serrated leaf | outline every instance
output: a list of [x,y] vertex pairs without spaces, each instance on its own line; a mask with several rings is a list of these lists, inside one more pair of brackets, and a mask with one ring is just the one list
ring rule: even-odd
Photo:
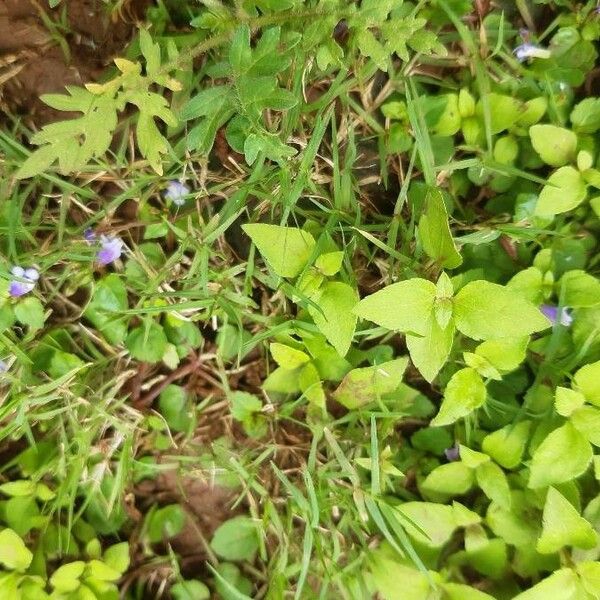
[[359,300],[358,292],[349,285],[342,282],[329,282],[322,286],[313,300],[319,308],[309,305],[308,310],[313,320],[321,332],[342,357],[346,355],[350,347],[353,338],[357,320],[357,316],[352,311]]
[[474,483],[475,479],[473,470],[468,467],[462,462],[453,462],[438,466],[430,473],[421,484],[421,488],[424,493],[432,493],[452,496],[465,494],[470,490]]
[[577,135],[570,130],[550,124],[539,124],[530,127],[529,133],[533,147],[545,163],[552,166],[559,167],[568,163],[574,161],[577,144]]
[[235,73],[243,73],[248,67],[251,61],[250,30],[246,23],[236,29],[229,48],[229,61]]
[[282,277],[295,277],[305,268],[315,245],[315,240],[311,234],[298,228],[257,223],[243,225],[242,228],[251,239],[276,274]]
[[21,572],[26,570],[30,565],[33,559],[33,555],[21,538],[14,530],[6,528],[0,532],[0,563],[8,569]]
[[434,300],[436,295],[436,286],[431,282],[424,279],[414,278],[391,285],[361,300],[355,308],[354,313],[361,318],[371,321],[390,330],[415,333],[421,335],[426,335],[429,326],[427,321],[432,313]]
[[575,428],[580,433],[591,443],[596,446],[600,447],[600,409],[586,405],[575,409],[570,415],[570,422]]
[[186,121],[206,116],[214,112],[225,104],[232,104],[233,98],[233,92],[230,86],[222,85],[207,88],[199,91],[196,95],[192,97],[182,109],[180,115],[181,119]]
[[368,28],[364,28],[359,31],[356,38],[359,50],[363,55],[372,59],[379,69],[387,72],[389,55],[385,48]]
[[564,305],[572,308],[587,307],[591,307],[600,304],[600,280],[582,270],[576,269],[566,272],[561,278],[557,287],[563,291],[562,301]]
[[586,471],[592,459],[592,447],[582,434],[581,435],[569,421],[549,434],[536,449],[531,462],[530,469],[529,487],[533,489],[566,482],[577,478]]
[[422,375],[427,382],[432,382],[446,362],[450,354],[452,348],[455,335],[455,327],[453,321],[450,321],[444,329],[441,328],[432,312],[424,323],[426,330],[422,336],[406,334],[406,342],[412,362]]
[[[95,95],[88,91],[77,88],[68,88],[72,98],[66,97],[62,104],[70,106],[69,110],[82,112],[84,116],[66,121],[47,124],[43,129],[32,136],[31,141],[41,147],[33,153],[15,175],[19,178],[25,178],[39,174],[58,159],[62,171],[67,173],[85,166],[92,158],[101,156],[108,150],[117,121],[117,101],[110,95]],[[48,100],[55,105],[61,104],[53,94]]]
[[459,291],[454,300],[454,316],[457,329],[469,337],[478,340],[525,337],[533,333],[550,327],[551,323],[541,312],[538,308],[523,298],[520,294],[507,287],[481,280],[471,282]]
[[543,513],[543,527],[542,534],[537,543],[536,548],[540,554],[551,554],[557,552],[567,545],[585,549],[591,549],[596,545],[597,535],[592,526],[587,520],[581,517],[573,505],[561,494],[551,486],[548,491]]
[[306,353],[281,343],[276,342],[270,344],[270,351],[274,359],[279,366],[280,367],[287,370],[294,370],[310,361],[310,357]]
[[570,569],[565,568],[556,571],[528,590],[517,595],[513,600],[581,600],[581,589],[575,573]]
[[436,427],[448,425],[466,416],[484,404],[487,395],[486,388],[480,376],[475,369],[469,368],[458,370],[451,378],[446,387],[442,404],[438,413],[434,419],[430,422],[431,427]]
[[531,421],[521,421],[517,423],[508,425],[489,434],[482,440],[482,449],[487,454],[496,462],[503,467],[507,469],[512,469],[519,466],[527,444],[531,427]]
[[146,72],[151,76],[155,74],[159,69],[161,64],[161,53],[159,44],[154,42],[150,34],[147,30],[142,28],[139,32],[140,38],[140,49],[146,61]]
[[587,196],[587,185],[581,173],[573,167],[569,166],[565,166],[560,168],[549,177],[548,182],[543,188],[539,196],[535,209],[535,214],[539,216],[549,217],[569,211],[575,208],[584,201]]
[[336,401],[350,409],[354,409],[377,400],[383,395],[395,391],[401,382],[405,370],[408,363],[408,358],[404,357],[369,367],[354,369],[347,374],[333,395]]
[[600,407],[600,361],[599,361],[582,366],[575,374],[574,379],[575,388],[585,396],[586,401]]
[[505,474],[499,466],[492,461],[488,461],[477,467],[476,472],[477,483],[486,496],[494,502],[508,507],[511,503],[511,497],[510,488]]

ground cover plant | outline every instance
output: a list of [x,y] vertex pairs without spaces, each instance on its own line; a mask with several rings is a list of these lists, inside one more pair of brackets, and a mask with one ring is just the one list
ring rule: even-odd
[[600,598],[600,220],[600,92],[597,67],[600,13],[597,3],[562,0],[156,0],[7,0],[0,8],[0,568],[0,597],[12,600],[210,599],[585,600]]

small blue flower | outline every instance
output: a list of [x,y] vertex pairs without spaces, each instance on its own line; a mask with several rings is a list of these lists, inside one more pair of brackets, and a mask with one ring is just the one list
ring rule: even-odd
[[554,327],[558,324],[568,327],[572,324],[573,318],[568,308],[560,308],[554,305],[544,304],[540,308],[541,311],[552,323]]
[[549,50],[536,45],[526,42],[516,47],[513,51],[516,57],[519,62],[523,62],[530,58],[539,58],[546,59],[550,58],[551,54]]
[[185,202],[186,196],[190,194],[190,188],[186,185],[180,181],[172,180],[167,186],[165,194],[165,198],[170,201],[177,206],[182,206]]
[[85,241],[91,244],[92,243],[96,240],[96,233],[90,228],[86,228],[83,233],[83,237]]
[[122,240],[118,237],[101,235],[100,237],[101,247],[96,256],[98,263],[103,266],[107,265],[117,260],[121,256],[124,244]]
[[0,360],[0,374],[3,374],[9,371],[9,366],[7,362],[3,360]]
[[26,269],[20,266],[15,266],[11,269],[11,273],[15,279],[11,280],[9,287],[9,294],[13,297],[20,297],[30,292],[34,289],[35,285],[39,278],[39,273],[36,268],[31,267]]
[[458,444],[446,449],[444,452],[446,459],[450,462],[455,462],[459,460],[460,460],[460,450]]

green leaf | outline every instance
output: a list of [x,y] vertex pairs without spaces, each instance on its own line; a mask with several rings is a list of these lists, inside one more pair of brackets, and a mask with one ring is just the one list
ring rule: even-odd
[[574,572],[570,569],[565,568],[557,571],[528,590],[517,595],[513,600],[582,600],[580,584]]
[[530,127],[529,133],[533,147],[546,164],[556,167],[560,167],[575,160],[575,155],[578,141],[576,134],[567,129],[553,125],[547,124],[539,124]]
[[121,573],[106,564],[102,560],[92,559],[86,564],[86,576],[104,582],[112,582],[116,581],[121,577]]
[[157,323],[151,321],[145,325],[141,325],[132,330],[127,337],[125,341],[125,345],[133,358],[141,361],[155,363],[161,360],[167,348],[168,341],[162,327]]
[[275,342],[270,344],[270,351],[273,357],[273,358],[280,367],[286,370],[293,370],[310,361],[310,357],[306,353],[281,343]]
[[247,70],[251,63],[252,54],[250,44],[250,30],[246,23],[237,28],[231,41],[229,48],[229,61],[235,73],[240,74]]
[[454,321],[450,321],[443,330],[440,326],[433,312],[431,313],[424,323],[426,328],[424,335],[420,336],[406,334],[406,342],[412,362],[428,383],[433,381],[442,367],[446,363],[451,351],[454,339],[455,331]]
[[551,323],[541,312],[538,308],[526,300],[519,294],[509,288],[482,280],[469,283],[459,291],[454,300],[454,316],[457,329],[468,337],[478,340],[525,337],[533,333],[550,327]]
[[570,118],[576,131],[585,134],[594,133],[600,129],[600,98],[586,98],[577,104],[571,112]]
[[447,600],[494,600],[494,597],[479,590],[464,584],[450,583],[445,583],[441,585],[445,592]]
[[85,563],[82,561],[75,561],[61,566],[55,571],[50,579],[50,583],[57,592],[68,593],[77,589],[81,585],[79,580],[85,569]]
[[359,300],[358,292],[346,283],[338,282],[329,282],[322,286],[313,300],[319,308],[309,305],[308,310],[310,315],[321,332],[342,357],[346,355],[350,347],[356,327],[357,317],[352,311]]
[[455,373],[447,384],[442,404],[438,413],[435,418],[431,421],[430,425],[436,427],[448,425],[466,416],[484,404],[487,395],[486,388],[480,376],[475,369],[469,368],[459,370]]
[[587,307],[591,307],[600,304],[600,281],[595,277],[589,274],[584,271],[575,269],[568,271],[562,276],[558,285],[559,290],[563,289],[562,301],[564,305],[572,308]]
[[108,566],[122,574],[126,572],[130,563],[130,559],[129,542],[121,542],[123,543],[114,544],[106,549],[103,556],[103,560]]
[[[486,98],[490,111],[490,128],[492,134],[496,134],[513,127],[515,123],[524,112],[525,108],[524,104],[519,100],[511,96],[494,93],[488,93]],[[484,111],[481,99],[476,106],[476,113],[480,118],[484,118]]]
[[186,390],[179,385],[170,384],[160,393],[159,400],[159,410],[165,419],[170,429],[174,431],[185,431],[189,429],[192,419],[188,405],[188,400]]
[[424,494],[431,493],[441,494],[450,496],[466,494],[470,490],[474,483],[475,479],[473,470],[468,467],[463,462],[451,462],[437,467],[431,472],[421,484],[421,488]]
[[576,569],[581,579],[583,586],[592,598],[598,598],[600,591],[600,562],[585,561],[577,564]]
[[45,321],[44,308],[41,302],[36,297],[30,296],[20,301],[14,308],[14,313],[16,318],[21,324],[26,325],[33,331],[40,329],[43,327]]
[[530,469],[529,488],[537,488],[567,482],[580,476],[586,471],[592,459],[592,449],[589,443],[582,434],[578,432],[572,424],[568,422],[549,434],[536,449],[531,462]]
[[508,425],[489,434],[482,440],[482,449],[487,454],[496,462],[503,467],[507,469],[513,469],[520,465],[526,446],[528,442],[531,425],[531,421],[521,421],[517,423]]
[[573,167],[569,166],[565,166],[560,168],[549,177],[548,182],[541,191],[535,209],[535,215],[545,217],[549,217],[572,210],[582,203],[587,198],[587,185],[581,173]]
[[301,390],[308,400],[317,407],[324,407],[326,400],[325,393],[323,389],[319,373],[316,368],[312,363],[308,363],[299,370],[298,378],[298,382]]
[[27,547],[19,535],[11,529],[5,529],[0,532],[0,564],[10,570],[22,572],[28,569],[33,559],[33,555]]
[[404,527],[411,537],[430,548],[440,548],[449,541],[457,527],[455,512],[451,506],[428,502],[404,502],[394,509],[400,516]]
[[600,447],[600,409],[586,405],[573,411],[570,417],[571,424],[591,443],[596,446]]
[[543,527],[542,534],[537,543],[536,550],[542,554],[551,554],[557,552],[567,545],[585,549],[591,549],[596,545],[597,535],[592,526],[587,520],[581,517],[573,505],[561,494],[551,486],[548,491],[543,513]]
[[494,340],[488,340],[480,344],[475,350],[475,354],[484,358],[497,369],[502,372],[509,372],[514,370],[524,361],[529,340],[528,336],[519,338],[509,338]]
[[587,402],[600,407],[600,361],[585,365],[576,372],[574,378],[574,382],[575,388],[585,396]]
[[[454,93],[441,95],[446,101],[444,110],[440,116],[435,126],[434,131],[438,136],[453,136],[460,130],[461,124],[461,117],[458,106],[458,95]],[[438,193],[438,190],[431,190]],[[452,268],[448,264],[448,268]]]
[[158,509],[149,515],[147,523],[147,532],[148,538],[151,543],[157,543],[174,537],[180,533],[185,525],[186,517],[184,510],[179,504],[171,504]]
[[576,410],[582,407],[585,402],[585,396],[579,392],[560,386],[556,388],[555,395],[555,406],[557,413],[564,417],[568,417]]
[[429,189],[425,201],[425,209],[420,219],[418,228],[420,240],[427,255],[445,268],[455,268],[462,264],[462,258],[455,246],[450,229],[447,213],[442,194],[438,189]]
[[226,560],[233,561],[252,561],[258,549],[258,537],[257,526],[250,518],[243,516],[237,516],[221,524],[216,531],[210,545],[213,551],[220,557]]
[[223,85],[210,87],[199,91],[196,95],[189,100],[185,106],[181,109],[180,118],[185,121],[196,119],[201,117],[205,117],[216,111],[215,108],[224,104],[229,104],[233,101],[234,95],[232,87]]
[[324,275],[328,277],[334,276],[340,271],[344,257],[344,251],[334,251],[326,253],[320,255],[315,262],[315,268],[319,270]]
[[428,320],[432,312],[437,287],[431,282],[424,279],[414,278],[391,285],[361,300],[355,308],[353,312],[360,317],[374,322],[379,325],[391,330],[414,333],[421,335],[426,335],[428,328]]
[[541,270],[535,267],[529,267],[529,268],[519,271],[508,281],[507,287],[519,293],[530,302],[534,304],[541,304],[544,299],[544,275]]
[[356,40],[357,39],[358,48],[363,55],[371,58],[380,70],[387,72],[389,55],[385,47],[381,44],[370,30],[366,28],[359,30]]
[[120,277],[115,274],[111,274],[98,281],[94,289],[91,300],[83,314],[100,332],[111,344],[117,345],[123,342],[127,334],[127,320],[117,319],[118,313],[128,309],[127,290]]
[[401,358],[370,367],[354,369],[347,374],[333,395],[336,401],[350,409],[354,409],[379,399],[382,395],[395,391],[401,382],[405,370],[408,363],[408,357]]
[[490,460],[477,467],[476,472],[477,483],[486,496],[494,502],[508,507],[511,503],[511,497],[510,488],[505,474],[500,467]]
[[256,246],[276,274],[282,277],[295,277],[305,268],[315,245],[315,240],[311,234],[298,228],[258,223],[256,224],[246,224],[241,227]]
[[[221,600],[245,600],[251,596],[252,590],[252,584],[248,578],[243,576],[237,565],[230,563],[223,562],[218,565],[217,570],[222,579],[216,578],[214,583],[216,592]],[[245,595],[246,598],[240,597],[240,593]]]
[[210,597],[210,589],[204,584],[197,580],[187,580],[176,584],[170,588],[170,592],[174,600],[208,600]]
[[272,372],[263,383],[262,387],[264,391],[278,393],[291,394],[300,391],[299,378],[299,369],[291,371],[290,370],[279,367]]
[[11,481],[0,485],[0,492],[8,496],[17,497],[31,496],[35,494],[36,486],[35,482],[28,480],[19,480],[17,481]]
[[32,143],[40,146],[18,170],[16,177],[20,179],[39,175],[57,160],[62,173],[68,173],[83,168],[92,158],[102,156],[109,148],[114,130],[117,125],[117,101],[112,94],[96,95],[84,89],[70,86],[66,88],[70,96],[49,95],[41,98],[51,106],[64,110],[83,112],[83,117],[51,123],[45,126],[31,138]]
[[512,492],[510,505],[500,504],[491,501],[486,516],[486,523],[495,534],[512,546],[530,548],[534,546],[540,532],[537,521],[531,518],[531,504],[522,491],[518,490]]

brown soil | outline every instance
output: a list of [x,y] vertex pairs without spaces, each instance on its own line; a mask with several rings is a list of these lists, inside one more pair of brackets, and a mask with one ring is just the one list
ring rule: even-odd
[[107,4],[102,0],[64,0],[54,9],[48,9],[48,0],[0,0],[0,112],[9,112],[23,117],[27,125],[38,125],[65,118],[65,113],[52,109],[41,102],[38,97],[43,94],[63,91],[65,85],[78,85],[97,80],[115,55],[120,54],[131,38],[135,28],[134,24],[144,13],[151,0],[126,0],[120,12],[107,13]]

